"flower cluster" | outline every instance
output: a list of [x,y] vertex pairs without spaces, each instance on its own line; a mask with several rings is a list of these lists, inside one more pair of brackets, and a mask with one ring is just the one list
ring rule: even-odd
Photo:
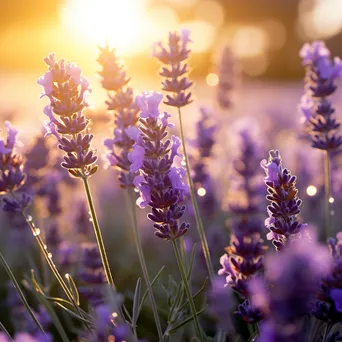
[[211,216],[215,214],[215,212],[217,201],[215,195],[213,180],[208,170],[210,161],[213,155],[213,149],[215,142],[215,134],[217,130],[216,124],[212,122],[212,115],[206,108],[202,107],[200,109],[201,116],[196,125],[196,139],[193,141],[194,151],[190,157],[193,172],[192,175],[193,184],[197,192],[199,204],[201,208],[201,213],[206,216]]
[[239,146],[239,152],[233,163],[235,173],[234,178],[236,185],[237,191],[244,191],[245,199],[245,203],[241,202],[242,196],[238,196],[240,201],[230,203],[230,212],[235,216],[231,221],[231,232],[230,244],[226,249],[227,253],[221,257],[220,261],[222,268],[218,273],[226,276],[226,284],[235,290],[246,300],[238,308],[237,316],[249,323],[257,322],[263,317],[259,311],[252,308],[248,300],[249,296],[247,284],[249,280],[263,269],[263,260],[264,254],[267,249],[262,238],[261,238],[263,231],[262,223],[258,217],[262,203],[260,185],[257,180],[259,177],[257,170],[257,166],[259,162],[260,151],[251,134],[246,128],[239,132],[240,143]]
[[[11,321],[16,332],[16,339],[19,333],[25,333],[32,338],[32,341],[43,342],[52,342],[52,336],[49,332],[45,335],[39,330],[37,326],[33,321],[32,316],[28,312],[23,304],[21,299],[17,291],[13,286],[12,282],[9,282],[7,288],[7,293],[6,304],[10,310],[11,316],[10,314]],[[44,330],[47,330],[51,324],[51,320],[49,314],[42,305],[40,305],[37,313],[33,310],[36,317]]]
[[177,151],[181,144],[179,137],[173,136],[170,139],[165,139],[167,135],[167,128],[173,126],[167,122],[169,116],[166,112],[160,114],[159,109],[159,105],[162,99],[162,93],[151,93],[145,93],[141,96],[137,96],[136,101],[141,110],[139,129],[135,127],[131,127],[127,129],[127,133],[135,142],[133,149],[128,155],[131,164],[130,171],[138,173],[133,182],[135,186],[139,189],[140,196],[136,203],[142,208],[148,205],[152,208],[152,212],[147,217],[154,222],[154,226],[156,230],[155,235],[166,240],[173,240],[185,234],[190,226],[187,222],[179,223],[179,221],[184,214],[186,207],[182,202],[188,190],[185,180],[185,168],[176,166],[177,158],[181,156]]
[[283,248],[289,238],[300,233],[304,225],[298,221],[298,217],[300,210],[301,201],[297,196],[298,191],[296,187],[296,176],[292,175],[290,171],[282,168],[282,160],[278,150],[270,150],[268,163],[265,159],[260,163],[266,173],[266,177],[264,180],[267,187],[268,194],[265,198],[271,202],[267,209],[269,217],[265,222],[266,227],[271,231],[267,236],[269,240],[273,240],[272,242],[278,251]]
[[327,241],[329,246],[333,262],[331,270],[327,276],[323,278],[321,285],[321,289],[318,294],[318,300],[316,303],[316,307],[313,311],[313,313],[317,318],[332,324],[339,322],[342,322],[342,232],[337,234],[337,239],[331,238]]
[[81,281],[81,286],[79,287],[79,291],[82,296],[87,299],[91,307],[95,307],[103,303],[104,297],[104,285],[106,284],[106,280],[103,268],[101,257],[98,249],[96,243],[87,243],[82,245],[82,264],[80,272],[79,277]]
[[234,92],[236,85],[237,81],[237,77],[238,71],[236,59],[230,46],[225,46],[222,52],[221,58],[219,62],[217,72],[219,77],[219,81],[217,87],[217,95],[216,93],[218,103],[222,109],[229,109],[233,106],[234,96]]
[[47,96],[51,103],[44,108],[44,113],[48,116],[49,121],[46,125],[48,134],[53,134],[58,140],[58,147],[66,153],[64,160],[61,165],[68,170],[72,176],[80,178],[86,178],[92,175],[97,171],[98,167],[95,163],[97,160],[95,153],[91,146],[93,135],[86,133],[90,122],[86,118],[82,112],[87,105],[85,98],[86,92],[90,90],[88,81],[82,74],[82,70],[76,65],[62,59],[57,62],[54,54],[51,54],[43,60],[48,65],[49,69],[44,76],[40,77],[37,82],[43,87],[44,91],[43,96]]
[[[9,121],[5,121],[5,125],[7,133],[7,140],[0,140],[0,194],[10,194],[13,196],[16,191],[25,183],[26,175],[23,170],[24,165],[22,157],[15,153],[16,138],[18,131],[13,127]],[[20,212],[26,208],[27,208],[31,201],[31,196],[25,192],[23,192],[16,198],[9,198],[5,197],[3,200],[3,210],[9,212]]]
[[163,102],[170,106],[181,108],[192,102],[191,96],[192,94],[188,90],[192,84],[187,75],[189,71],[187,63],[185,62],[189,57],[190,49],[189,51],[187,44],[191,41],[189,37],[190,32],[184,28],[179,35],[177,32],[169,33],[168,46],[167,50],[160,41],[153,46],[153,56],[157,58],[163,65],[160,75],[166,79],[162,83],[162,89],[167,92],[171,92],[171,95],[166,95],[167,100]]
[[134,100],[133,89],[128,86],[129,81],[123,68],[120,64],[114,50],[109,49],[107,46],[101,49],[100,54],[97,60],[102,67],[102,71],[99,73],[102,79],[102,87],[107,90],[109,99],[106,102],[108,110],[114,114],[114,139],[105,139],[105,145],[108,150],[105,156],[110,165],[116,167],[120,172],[119,179],[122,187],[124,188],[133,186],[134,173],[130,173],[130,163],[128,159],[128,154],[132,149],[134,142],[126,133],[126,129],[131,126],[137,126],[139,109]]
[[257,341],[264,342],[270,342],[289,341],[298,342],[307,341],[303,327],[303,320],[304,316],[310,313],[313,299],[318,288],[321,278],[329,272],[330,261],[330,257],[326,248],[314,242],[310,242],[302,238],[289,246],[285,246],[282,252],[271,255],[265,258],[265,273],[264,280],[258,279],[253,279],[249,285],[249,290],[251,294],[251,301],[253,305],[261,310],[265,314],[265,319],[261,325],[260,334]]
[[112,312],[107,305],[100,305],[96,307],[94,314],[95,332],[88,335],[85,341],[94,342],[106,342],[110,341],[121,342],[126,342],[128,335],[128,327],[125,325],[121,325],[117,324],[116,320],[117,314]]
[[338,130],[341,124],[337,122],[333,115],[335,111],[329,98],[337,90],[336,81],[342,74],[342,62],[337,56],[331,62],[330,52],[322,41],[316,41],[311,44],[306,43],[301,50],[300,54],[303,64],[306,68],[305,89],[305,94],[302,98],[299,108],[306,121],[308,131],[310,134],[313,147],[323,150],[332,150],[336,149],[342,145],[342,137]]

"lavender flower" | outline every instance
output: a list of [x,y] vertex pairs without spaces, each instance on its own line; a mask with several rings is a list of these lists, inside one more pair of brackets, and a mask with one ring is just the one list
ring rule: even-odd
[[95,163],[97,159],[94,151],[91,147],[91,142],[94,136],[85,132],[90,124],[82,112],[87,105],[85,98],[86,92],[90,90],[88,80],[82,75],[82,71],[78,66],[63,59],[57,62],[54,53],[43,59],[50,69],[45,74],[36,81],[43,87],[44,91],[43,96],[47,96],[51,103],[44,108],[44,113],[48,116],[49,121],[46,125],[47,133],[55,136],[59,143],[58,147],[65,152],[64,161],[61,165],[68,170],[72,176],[85,179],[91,176],[97,171],[98,167]]
[[171,106],[179,108],[183,107],[192,102],[191,96],[191,92],[188,91],[192,84],[187,75],[189,71],[188,66],[185,61],[189,58],[190,51],[187,46],[190,41],[189,37],[190,31],[183,29],[180,34],[176,33],[169,33],[168,46],[167,50],[160,41],[153,46],[153,56],[157,58],[163,65],[160,75],[166,79],[162,83],[162,89],[167,92],[171,92],[171,95],[166,95],[167,100],[164,103]]
[[222,109],[230,109],[233,105],[234,90],[237,82],[237,75],[238,71],[236,58],[234,55],[230,46],[225,46],[222,52],[217,71],[219,79],[216,96],[219,104]]
[[104,298],[104,285],[106,284],[106,280],[102,264],[101,257],[96,244],[88,243],[82,245],[83,256],[82,259],[82,264],[79,276],[82,283],[83,284],[79,287],[79,291],[82,296],[87,299],[91,307],[96,307],[101,304],[103,304]]
[[108,150],[105,156],[109,164],[120,171],[119,179],[122,187],[124,188],[133,186],[134,173],[130,173],[130,162],[127,157],[132,148],[134,141],[127,135],[126,130],[128,127],[137,125],[139,108],[134,101],[133,89],[128,86],[129,81],[123,68],[120,64],[114,50],[110,50],[108,46],[101,49],[98,61],[104,68],[99,73],[102,78],[102,87],[107,90],[109,99],[106,103],[109,111],[113,112],[114,118],[114,139],[106,139],[104,144]]
[[107,305],[100,305],[96,307],[94,320],[95,326],[95,333],[87,335],[86,341],[93,342],[106,342],[110,341],[121,342],[125,342],[128,336],[129,328],[125,325],[121,325],[117,324],[116,320],[117,314],[112,312]]
[[[0,140],[0,194],[12,194],[21,188],[25,181],[26,175],[23,170],[23,158],[15,152],[16,137],[19,132],[13,127],[9,121],[5,121],[5,125],[7,133],[7,140]],[[3,210],[7,212],[20,212],[29,206],[31,200],[31,196],[25,192],[14,198],[3,197]]]
[[165,139],[167,135],[167,129],[170,125],[167,120],[169,115],[167,113],[159,114],[159,105],[162,99],[162,94],[151,92],[137,97],[136,101],[142,110],[139,129],[132,126],[125,131],[135,142],[133,149],[127,156],[131,162],[130,172],[138,172],[133,183],[139,190],[140,196],[136,203],[142,208],[148,205],[152,208],[151,213],[148,214],[148,218],[154,222],[155,231],[155,235],[163,239],[169,240],[173,240],[185,234],[189,228],[189,224],[184,222],[179,222],[187,207],[181,203],[188,192],[188,188],[185,181],[185,171],[183,167],[176,167],[176,157],[181,155],[177,152],[180,145],[180,139],[172,135],[171,139]]
[[337,234],[337,239],[331,238],[328,240],[328,244],[333,262],[331,270],[327,276],[323,278],[320,291],[318,293],[318,300],[316,303],[316,308],[312,311],[315,317],[328,323],[333,323],[342,322],[342,234],[341,232]]
[[300,210],[301,201],[297,196],[296,177],[292,175],[290,171],[282,168],[282,161],[278,150],[271,150],[269,153],[269,161],[264,160],[260,163],[266,173],[265,183],[267,187],[268,194],[265,198],[272,203],[267,207],[267,211],[270,217],[264,222],[266,226],[270,231],[267,236],[268,240],[273,240],[272,242],[278,251],[283,248],[289,238],[294,236],[300,233],[304,225],[298,221],[298,217]]
[[206,108],[202,107],[200,109],[201,116],[196,125],[196,137],[193,144],[195,148],[190,158],[193,172],[192,177],[194,186],[197,191],[197,197],[202,213],[207,216],[214,216],[217,203],[214,191],[214,186],[213,181],[208,170],[210,161],[213,155],[213,149],[215,142],[215,134],[217,130],[217,126],[212,121],[212,116]]
[[[265,316],[265,320],[262,324],[260,334],[258,341],[263,342],[301,342],[306,340],[303,329],[303,318],[310,312],[313,300],[321,279],[324,276],[329,272],[330,260],[329,254],[325,247],[321,246],[314,242],[310,242],[303,238],[298,240],[290,246],[285,246],[282,252],[266,257],[265,262],[265,277],[264,282],[260,279],[253,279],[249,285],[252,304],[263,312]],[[270,290],[266,289],[270,286]]]
[[322,41],[316,41],[311,44],[306,43],[301,50],[300,54],[303,64],[306,68],[305,89],[305,94],[301,100],[299,108],[305,119],[307,128],[311,138],[312,146],[322,150],[333,150],[339,148],[342,144],[342,137],[338,130],[341,124],[336,121],[333,115],[335,111],[329,97],[337,90],[336,81],[342,74],[342,62],[337,56],[331,62],[330,52]]
[[[247,129],[240,131],[240,147],[238,155],[233,164],[235,173],[233,177],[237,186],[240,202],[230,204],[230,211],[234,216],[231,222],[231,227],[232,231],[229,246],[225,248],[228,254],[221,257],[220,262],[222,267],[218,274],[226,276],[226,284],[239,293],[246,301],[238,307],[237,316],[249,323],[254,323],[262,318],[262,314],[250,305],[248,299],[250,295],[248,291],[247,283],[250,279],[263,270],[263,260],[264,254],[267,249],[261,237],[263,230],[262,223],[257,216],[260,211],[260,206],[262,202],[260,194],[260,187],[257,180],[258,176],[257,169],[259,162],[258,156],[261,152]],[[245,196],[245,203],[241,202],[241,190]]]

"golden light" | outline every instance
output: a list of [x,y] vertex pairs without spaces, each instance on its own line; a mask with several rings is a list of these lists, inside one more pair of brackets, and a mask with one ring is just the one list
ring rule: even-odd
[[319,39],[317,38],[325,39],[336,35],[342,31],[342,0],[302,0],[299,7],[299,33],[306,39]]
[[190,30],[191,32],[190,37],[193,42],[191,46],[193,52],[204,52],[210,49],[211,46],[214,42],[216,35],[216,28],[211,24],[205,21],[201,20],[193,20],[182,23],[182,27]]
[[269,63],[269,59],[265,53],[256,56],[252,58],[246,59],[241,62],[241,67],[244,72],[250,76],[254,76],[253,77],[261,75],[267,70]]
[[210,86],[216,86],[219,82],[219,78],[217,74],[213,73],[209,73],[206,78],[206,83]]
[[202,197],[205,196],[206,192],[206,190],[205,189],[201,187],[201,189],[200,187],[197,191],[197,194]]
[[63,24],[76,39],[84,43],[97,44],[104,45],[106,42],[122,51],[138,51],[143,43],[141,39],[145,25],[145,0],[69,0],[60,9],[60,13]]
[[334,198],[332,197],[329,198],[329,203],[334,203]]
[[312,196],[316,195],[317,191],[317,188],[315,186],[311,185],[307,187],[306,191],[308,196]]
[[196,19],[206,21],[216,27],[218,27],[222,25],[224,21],[224,9],[222,5],[223,4],[221,4],[215,0],[205,0],[201,2],[200,2],[196,8],[194,14]]
[[232,49],[237,56],[244,58],[248,58],[264,54],[269,45],[269,38],[266,31],[262,27],[252,26],[244,26],[237,29],[232,39]]

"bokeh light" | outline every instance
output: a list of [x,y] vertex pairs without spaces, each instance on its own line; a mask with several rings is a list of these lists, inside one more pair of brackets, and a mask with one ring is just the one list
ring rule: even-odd
[[202,187],[197,190],[197,194],[202,197],[205,196],[206,192],[206,190]]
[[222,5],[218,2],[214,0],[206,0],[201,2],[200,2],[196,8],[194,15],[195,19],[202,20],[206,21],[216,27],[220,27],[223,24],[224,20],[224,9]]
[[206,83],[210,86],[216,86],[219,82],[219,78],[217,74],[213,73],[209,73],[206,78]]
[[299,7],[299,21],[298,26],[299,32],[303,39],[324,39],[335,36],[342,31],[342,0],[301,0]]
[[308,196],[312,196],[316,195],[317,191],[317,188],[313,185],[311,185],[307,187],[306,191]]

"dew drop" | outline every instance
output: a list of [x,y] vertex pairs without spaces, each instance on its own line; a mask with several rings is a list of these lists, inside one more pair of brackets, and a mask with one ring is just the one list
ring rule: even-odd
[[93,222],[93,221],[92,217],[89,217],[89,221],[92,222]]
[[27,217],[27,221],[30,222],[32,222],[33,219],[31,215],[28,215]]
[[52,253],[48,253],[48,256],[51,260],[52,256]]
[[36,236],[40,235],[40,229],[39,228],[35,228],[33,232],[33,235]]
[[47,250],[47,245],[44,245],[44,249]]

